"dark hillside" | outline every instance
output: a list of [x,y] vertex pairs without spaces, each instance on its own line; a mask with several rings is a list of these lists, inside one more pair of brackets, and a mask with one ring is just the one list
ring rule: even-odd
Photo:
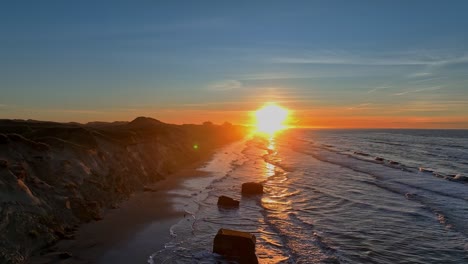
[[12,120],[0,120],[0,263],[27,263],[28,256],[35,250],[52,243],[58,239],[67,237],[81,223],[99,219],[101,209],[111,207],[128,198],[131,193],[142,190],[144,186],[159,180],[181,168],[205,157],[217,147],[244,137],[244,127],[226,125],[220,126],[210,124],[200,125],[176,125],[166,124],[154,119],[139,117],[131,122],[91,123],[84,125],[73,123],[64,124],[51,122]]

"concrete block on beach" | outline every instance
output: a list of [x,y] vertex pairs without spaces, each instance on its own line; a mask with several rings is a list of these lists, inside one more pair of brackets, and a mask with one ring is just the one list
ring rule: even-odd
[[255,254],[255,249],[256,239],[255,235],[245,232],[233,230],[225,229],[221,228],[218,232],[214,239],[213,248],[213,252],[224,256],[238,258],[240,263],[251,264],[257,264],[258,262],[257,258]]
[[263,185],[260,183],[252,182],[242,183],[242,194],[247,195],[263,194]]
[[239,201],[238,201],[226,196],[220,196],[218,199],[217,205],[220,207],[237,208],[239,207]]

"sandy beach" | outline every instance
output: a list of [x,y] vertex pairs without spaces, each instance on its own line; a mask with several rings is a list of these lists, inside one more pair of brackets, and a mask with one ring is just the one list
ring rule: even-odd
[[[169,191],[182,188],[185,180],[209,175],[208,173],[198,170],[212,158],[213,154],[173,174],[167,176],[166,179],[149,186],[153,191],[138,192],[132,195],[130,199],[124,202],[114,209],[109,209],[103,213],[103,219],[82,225],[77,231],[73,240],[62,240],[53,246],[44,250],[32,259],[32,263],[114,263],[145,263],[150,255],[159,249],[163,248],[165,243],[171,239],[170,227],[185,217],[185,211],[175,208],[171,199],[177,194],[168,194]],[[64,259],[58,255],[65,252],[70,253],[71,257]]]

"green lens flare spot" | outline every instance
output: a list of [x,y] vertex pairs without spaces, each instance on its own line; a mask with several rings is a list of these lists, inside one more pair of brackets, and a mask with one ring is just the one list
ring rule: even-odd
[[198,144],[194,144],[193,147],[193,149],[197,150],[199,148]]

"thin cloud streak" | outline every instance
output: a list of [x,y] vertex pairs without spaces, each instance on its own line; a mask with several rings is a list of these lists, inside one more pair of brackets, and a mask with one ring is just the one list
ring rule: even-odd
[[[43,109],[40,111],[49,112],[58,112],[65,113],[82,114],[100,114],[108,112],[109,111],[97,110],[78,109]],[[33,110],[35,109],[31,109],[29,110]]]
[[414,60],[381,60],[369,58],[368,59],[358,58],[308,58],[286,57],[273,58],[272,61],[273,63],[284,64],[306,64],[329,65],[351,65],[374,66],[390,66],[419,65],[423,66],[428,64],[427,62]]
[[290,73],[276,73],[272,72],[274,73],[269,73],[249,74],[241,75],[237,76],[239,80],[243,81],[258,80],[272,80],[289,79],[293,79],[312,78],[316,78],[320,76],[314,76],[310,74],[302,74],[294,73],[296,74]]
[[[269,60],[270,63],[285,64],[306,64],[329,65],[350,65],[373,66],[443,66],[453,64],[464,63],[468,63],[468,55],[456,56],[421,56],[421,54],[389,54],[389,56],[381,57],[361,56],[357,56],[348,53],[325,55],[321,54],[313,55],[306,55],[302,57],[296,56],[275,57]],[[418,77],[430,75],[432,73],[425,72],[413,74],[414,77]]]
[[435,77],[433,78],[423,79],[411,81],[408,82],[410,83],[419,83],[431,81],[443,79],[447,79],[449,77]]
[[386,109],[387,113],[392,114],[399,114],[407,112],[440,112],[459,111],[466,108],[468,105],[468,101],[450,101],[440,102],[436,103],[428,101],[419,101],[417,102],[409,102],[396,109]]
[[407,77],[412,78],[425,77],[431,75],[432,75],[432,73],[426,72],[418,72],[416,73],[411,74]]
[[347,110],[368,110],[375,109],[378,107],[372,106],[370,106],[374,104],[370,103],[362,103],[360,104],[359,104],[355,106],[347,108]]
[[394,94],[395,96],[399,96],[411,93],[415,93],[427,91],[432,91],[439,90],[445,87],[439,86],[434,86],[436,87],[421,88],[423,89],[412,90],[399,93]]
[[381,90],[392,88],[392,86],[379,86],[381,87],[377,87],[371,90],[367,91],[367,93],[371,93]]
[[241,88],[243,86],[241,81],[236,80],[224,80],[226,81],[219,82],[209,86],[209,89],[213,91],[226,91],[230,90],[237,89]]

